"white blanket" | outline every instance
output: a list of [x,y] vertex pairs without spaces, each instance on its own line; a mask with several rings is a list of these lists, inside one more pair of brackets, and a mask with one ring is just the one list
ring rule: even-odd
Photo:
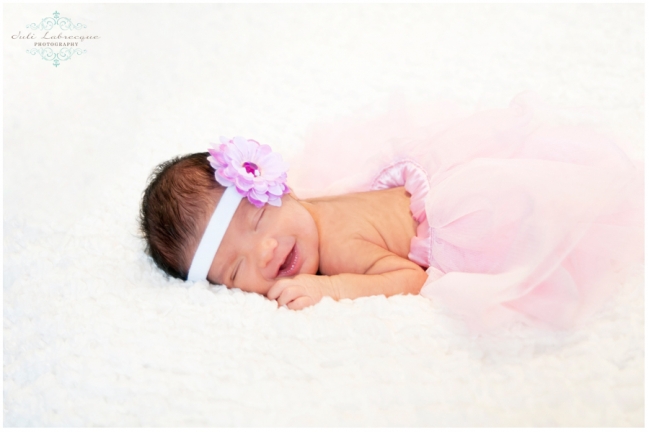
[[299,147],[308,123],[377,103],[396,90],[415,100],[443,95],[472,107],[502,106],[521,90],[534,90],[552,103],[598,108],[603,123],[643,151],[643,5],[534,5],[428,4],[282,5],[210,4],[194,5],[64,5],[57,11],[100,39],[83,41],[86,52],[56,66],[26,52],[28,41],[10,38],[55,11],[52,5],[6,4],[4,9],[4,339],[4,426],[642,426],[644,422],[644,281],[627,285],[613,302],[580,330],[551,334],[520,325],[489,336],[473,337],[429,300],[418,296],[373,297],[336,302],[328,298],[304,311],[289,311],[260,296],[201,283],[192,284],[166,278],[144,253],[136,221],[146,178],[156,164],[175,155],[202,151],[220,135],[253,137],[286,154]]

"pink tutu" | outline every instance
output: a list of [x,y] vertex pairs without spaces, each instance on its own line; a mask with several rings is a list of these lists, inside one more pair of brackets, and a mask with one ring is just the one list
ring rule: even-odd
[[610,137],[591,126],[568,124],[529,93],[516,96],[508,109],[490,110],[467,115],[447,104],[418,109],[394,108],[387,114],[364,120],[348,120],[312,129],[303,151],[290,160],[289,182],[299,198],[304,198],[402,186],[411,194],[411,212],[419,224],[416,237],[411,240],[410,259],[428,269],[429,277],[420,293],[464,317],[473,329],[490,329],[519,319],[567,329],[600,307],[632,275],[642,273],[644,261],[644,170],[642,162],[631,160]]

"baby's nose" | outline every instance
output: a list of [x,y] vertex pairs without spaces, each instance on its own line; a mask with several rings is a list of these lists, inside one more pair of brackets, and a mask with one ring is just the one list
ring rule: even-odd
[[265,268],[270,262],[274,256],[274,252],[278,245],[277,239],[271,238],[266,238],[261,241],[259,249],[259,264],[261,268]]

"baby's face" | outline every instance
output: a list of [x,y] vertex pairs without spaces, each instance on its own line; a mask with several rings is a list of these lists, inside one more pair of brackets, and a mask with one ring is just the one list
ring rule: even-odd
[[288,195],[283,195],[281,207],[266,205],[261,208],[255,208],[246,198],[241,201],[227,230],[208,273],[208,281],[222,283],[229,287],[236,287],[249,292],[254,292],[265,295],[277,280],[300,274],[316,274],[319,266],[319,241],[317,227],[310,213],[295,199]]

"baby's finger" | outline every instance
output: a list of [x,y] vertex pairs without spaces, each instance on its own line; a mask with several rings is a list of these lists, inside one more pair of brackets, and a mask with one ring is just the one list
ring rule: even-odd
[[277,300],[279,306],[283,306],[294,300],[299,297],[303,294],[298,286],[288,286],[288,287],[284,289]]
[[288,303],[287,306],[290,309],[295,310],[299,310],[310,306],[314,304],[311,298],[307,296],[302,296]]
[[282,279],[282,280],[277,281],[269,290],[266,295],[270,300],[276,300],[287,286],[286,279]]

